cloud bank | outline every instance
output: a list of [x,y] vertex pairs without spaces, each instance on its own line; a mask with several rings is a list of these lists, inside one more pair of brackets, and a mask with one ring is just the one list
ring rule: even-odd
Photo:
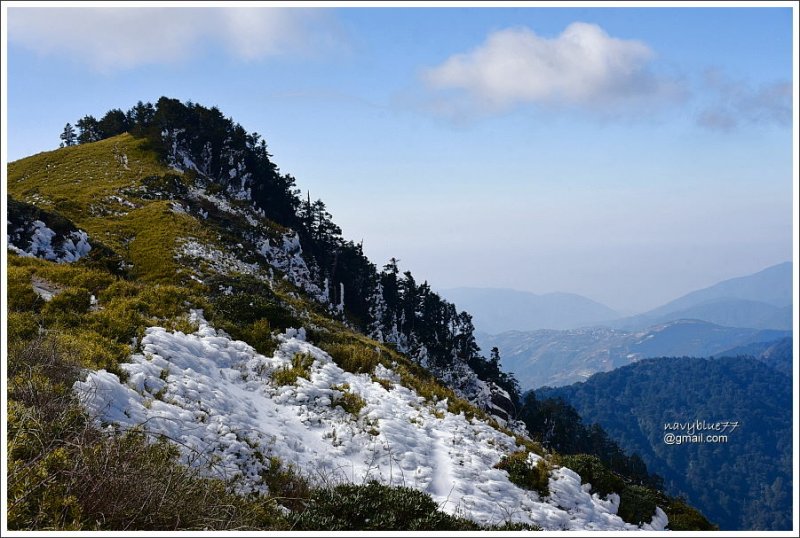
[[221,47],[234,57],[247,61],[288,53],[307,53],[329,47],[339,39],[320,10],[261,8],[124,8],[9,8],[8,13],[8,33],[10,42],[44,55],[57,55],[84,63],[99,71],[118,71],[149,64],[167,64],[191,58],[195,53],[209,46]]
[[655,76],[649,68],[655,54],[642,41],[613,38],[597,25],[574,22],[555,38],[542,37],[525,27],[500,30],[490,34],[485,42],[470,52],[453,55],[438,66],[425,70],[422,75],[428,86],[435,90],[454,92],[466,96],[469,107],[488,112],[502,112],[521,104],[561,105],[600,110],[610,110],[628,104],[661,99],[679,94],[676,83]]

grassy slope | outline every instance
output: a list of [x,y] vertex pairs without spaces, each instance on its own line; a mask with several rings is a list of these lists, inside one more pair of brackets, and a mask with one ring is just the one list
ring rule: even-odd
[[[485,414],[444,387],[426,371],[401,354],[354,331],[329,316],[292,285],[277,277],[270,286],[244,275],[204,275],[205,286],[187,277],[198,268],[183,265],[173,254],[180,238],[191,237],[225,251],[234,248],[230,229],[247,224],[230,215],[213,214],[214,207],[207,207],[210,219],[201,221],[188,214],[173,211],[171,199],[182,199],[188,178],[162,164],[143,142],[126,134],[99,142],[43,153],[8,164],[8,192],[12,197],[66,217],[132,265],[127,281],[81,261],[70,266],[9,255],[9,371],[19,368],[20,376],[10,375],[9,392],[15,411],[9,422],[11,456],[23,474],[15,474],[9,482],[10,497],[19,496],[19,510],[13,513],[21,529],[47,522],[58,527],[92,528],[91,516],[81,512],[69,521],[62,516],[35,512],[53,495],[65,502],[70,493],[69,484],[57,466],[42,466],[53,450],[77,444],[54,419],[49,422],[41,417],[42,402],[25,399],[26,373],[41,367],[25,362],[44,338],[75,367],[103,368],[119,372],[118,364],[131,353],[130,342],[148,326],[156,324],[186,331],[191,329],[185,316],[189,308],[204,308],[207,317],[216,325],[268,354],[274,345],[271,334],[292,324],[307,326],[311,341],[329,352],[339,365],[352,372],[370,372],[379,362],[396,370],[404,383],[431,402],[447,398],[450,411],[491,421]],[[64,396],[74,380],[46,369],[31,378],[42,384],[40,393]],[[34,277],[56,284],[64,291],[48,304],[37,298],[30,283]],[[51,442],[42,454],[30,454],[31,435],[47,437]],[[273,235],[285,231],[265,219],[259,232]],[[32,490],[28,480],[30,473],[42,475],[45,482]],[[263,523],[248,521],[247,525],[281,525],[270,511]],[[528,450],[544,453],[541,447],[524,438],[517,439]],[[233,287],[233,296],[220,296],[219,285]],[[45,484],[49,477],[65,491],[54,492]],[[98,298],[100,308],[89,308],[89,294]],[[116,200],[117,195],[135,207]]]
[[[178,237],[193,236],[210,241],[207,231],[195,219],[171,210],[169,200],[150,200],[141,198],[177,176],[176,172],[161,164],[155,154],[145,148],[145,142],[125,134],[98,142],[42,153],[8,164],[8,193],[17,199],[60,214],[128,260],[133,266],[131,276],[137,279],[159,282],[175,282],[178,269],[171,256],[165,254],[165,249],[172,250]],[[118,196],[137,206],[132,208],[113,198]]]

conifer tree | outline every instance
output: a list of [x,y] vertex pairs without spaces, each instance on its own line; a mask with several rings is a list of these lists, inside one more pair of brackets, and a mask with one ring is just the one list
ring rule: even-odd
[[69,122],[65,126],[63,131],[60,136],[61,141],[60,147],[71,146],[75,145],[77,141],[77,137],[75,131],[73,127]]
[[90,115],[87,115],[76,122],[76,125],[80,131],[78,135],[78,143],[82,143],[94,142],[102,139],[97,119]]

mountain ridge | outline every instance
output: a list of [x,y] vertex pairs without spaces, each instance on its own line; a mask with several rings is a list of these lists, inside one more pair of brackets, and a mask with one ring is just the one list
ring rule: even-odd
[[636,329],[681,318],[695,318],[727,326],[760,328],[767,329],[792,329],[792,262],[783,262],[766,268],[754,273],[721,281],[713,285],[693,291],[669,302],[643,313],[609,322],[612,327]]
[[[679,501],[659,496],[624,498],[592,495],[579,474],[558,465],[558,459],[525,436],[526,425],[516,421],[504,403],[515,399],[515,380],[478,351],[469,314],[457,310],[392,260],[379,271],[353,242],[345,240],[321,201],[301,200],[291,175],[280,173],[259,136],[224,118],[220,111],[162,97],[155,106],[141,102],[127,113],[112,109],[100,121],[88,116],[79,121],[81,144],[9,164],[9,192],[23,212],[59,215],[71,222],[63,233],[85,232],[87,245],[77,260],[42,261],[40,244],[63,250],[68,238],[44,222],[33,227],[17,219],[9,258],[10,392],[16,410],[39,405],[21,380],[23,371],[36,370],[37,393],[50,396],[49,405],[85,418],[74,430],[58,415],[44,435],[87,469],[84,481],[75,481],[58,466],[36,467],[64,452],[45,453],[43,461],[21,441],[13,450],[15,466],[33,466],[60,489],[29,492],[18,474],[8,487],[21,508],[9,515],[17,528],[98,526],[93,499],[82,494],[81,484],[97,482],[89,456],[110,442],[150,452],[155,445],[136,445],[137,431],[149,439],[172,439],[178,463],[202,472],[189,478],[203,483],[222,472],[226,496],[253,489],[274,495],[263,502],[280,502],[284,510],[268,514],[273,528],[314,519],[312,507],[296,500],[328,495],[297,470],[309,470],[299,438],[311,439],[338,457],[374,460],[351,463],[394,488],[393,470],[400,470],[404,481],[437,502],[418,528],[488,528],[495,526],[598,528],[664,528],[671,513],[692,513],[691,524],[677,518],[673,528],[710,528],[708,521]],[[247,416],[267,417],[277,404],[288,430],[259,432]],[[488,493],[472,485],[487,482],[505,493],[507,518],[485,507]],[[474,477],[460,474],[465,438],[474,451],[483,451]],[[46,513],[47,495],[64,502],[65,491],[74,496],[74,511]],[[419,459],[408,438],[432,449],[440,466]],[[400,421],[382,406],[397,399],[410,407]],[[31,427],[28,413],[15,413],[10,428],[15,432]],[[56,350],[50,361],[29,362],[43,358],[42,337]],[[165,430],[158,416],[172,416],[183,427]],[[55,361],[77,360],[75,369],[44,368]],[[445,519],[437,505],[450,517],[460,505],[467,519]],[[133,484],[136,476],[112,477]],[[247,412],[227,412],[237,404]],[[373,446],[371,455],[357,448]],[[395,445],[409,449],[394,454]]]
[[771,340],[792,335],[787,331],[765,330],[726,327],[700,320],[677,320],[636,331],[599,327],[562,331],[512,331],[498,335],[476,334],[481,346],[499,348],[503,366],[514,373],[524,390],[544,386],[560,386],[583,380],[598,372],[606,372],[645,358],[660,356],[707,356],[721,353],[733,347]]
[[617,312],[603,304],[578,294],[559,292],[539,294],[507,288],[480,288],[460,287],[441,290],[442,294],[472,313],[475,325],[478,330],[492,334],[509,330],[552,329],[564,329],[577,328],[619,317]]

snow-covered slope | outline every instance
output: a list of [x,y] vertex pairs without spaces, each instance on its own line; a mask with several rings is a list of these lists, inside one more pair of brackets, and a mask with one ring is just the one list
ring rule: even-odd
[[[458,514],[484,524],[512,521],[539,525],[546,529],[638,529],[615,516],[620,498],[614,494],[605,499],[591,493],[576,473],[563,467],[551,470],[548,498],[510,483],[507,472],[493,468],[503,456],[520,449],[513,438],[480,421],[449,413],[445,401],[431,406],[413,391],[399,384],[399,377],[390,369],[378,366],[373,374],[383,382],[379,383],[367,374],[356,375],[340,369],[327,354],[305,340],[305,331],[290,329],[280,337],[280,345],[272,357],[260,355],[245,342],[233,340],[209,325],[196,310],[191,315],[199,330],[190,334],[149,327],[141,343],[142,351],[121,367],[129,374],[124,382],[106,370],[92,371],[73,387],[91,413],[103,424],[117,424],[124,429],[139,426],[154,434],[163,434],[179,444],[187,463],[205,468],[207,472],[227,478],[238,478],[239,489],[265,490],[259,474],[272,455],[307,472],[310,479],[328,483],[347,482],[361,483],[373,478],[385,484],[404,485],[428,492],[448,512]],[[290,366],[297,353],[313,358],[309,378],[299,377],[293,384],[279,385],[272,374]],[[355,416],[337,405],[347,392],[362,398],[365,404]],[[643,529],[662,530],[668,521],[660,507]],[[533,464],[540,457],[531,453],[530,460]]]

